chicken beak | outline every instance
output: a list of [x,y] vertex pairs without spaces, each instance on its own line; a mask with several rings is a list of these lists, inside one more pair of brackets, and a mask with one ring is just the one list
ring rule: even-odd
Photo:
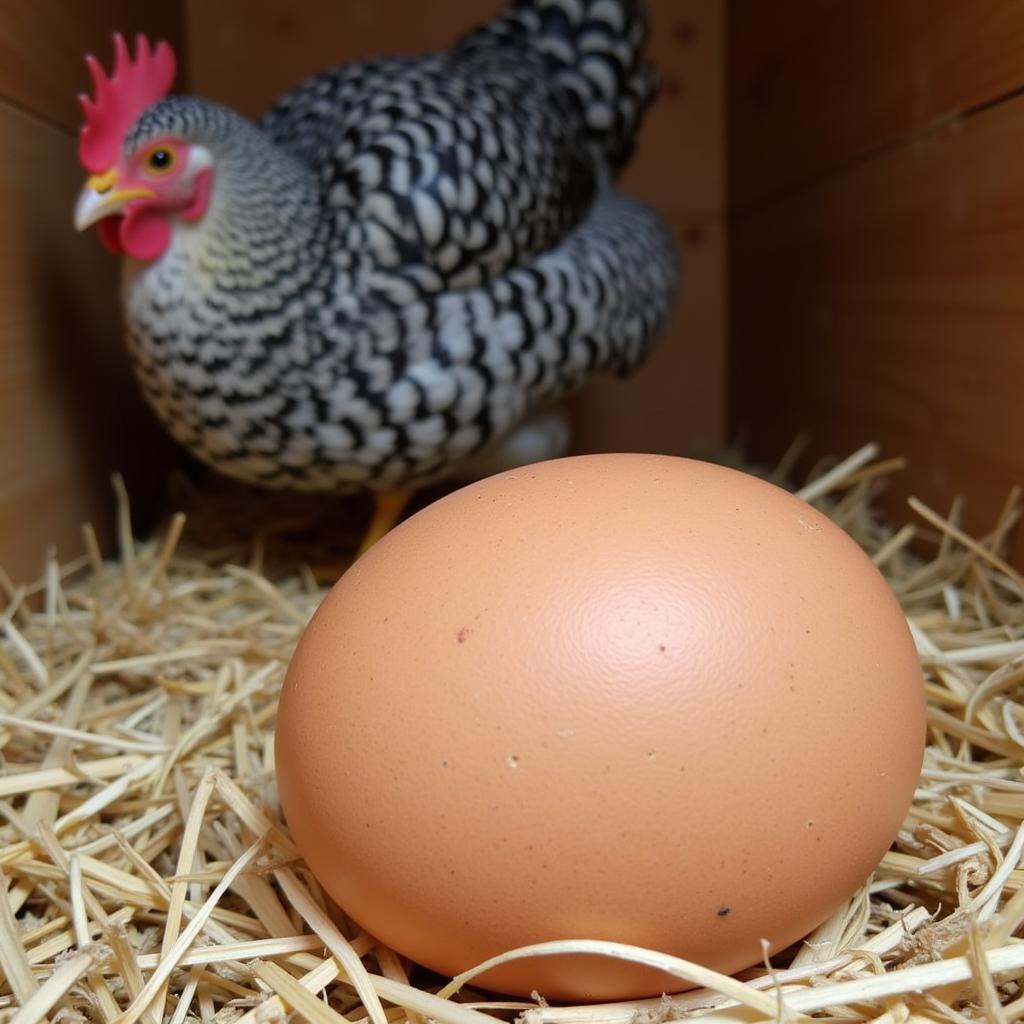
[[126,204],[134,199],[145,198],[155,198],[156,193],[151,190],[143,188],[117,189],[118,178],[116,169],[112,168],[107,172],[89,177],[78,198],[74,214],[74,226],[79,231],[84,230],[108,216],[122,212]]

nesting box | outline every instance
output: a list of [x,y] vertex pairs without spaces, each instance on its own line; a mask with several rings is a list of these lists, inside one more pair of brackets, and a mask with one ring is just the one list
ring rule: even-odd
[[[942,984],[977,1008],[1008,1001],[1024,964],[1015,937],[1021,918],[1024,534],[1011,541],[1014,489],[1024,482],[1024,5],[1009,0],[650,0],[650,53],[662,76],[658,94],[621,185],[651,203],[671,227],[680,255],[679,304],[652,358],[629,380],[597,380],[572,399],[573,451],[734,457],[812,482],[802,497],[829,496],[837,481],[870,479],[863,459],[830,477],[829,460],[875,442],[884,458],[906,459],[878,498],[886,526],[859,504],[839,507],[843,522],[886,569],[915,627],[932,699],[929,774],[917,815],[884,865],[895,896],[868,926],[865,903],[829,923],[818,949],[796,954],[787,985],[813,975],[826,949],[844,954],[858,986],[830,999],[808,986],[788,1008],[883,1013],[885,997]],[[156,545],[125,569],[129,592],[97,573],[96,590],[82,600],[138,617],[122,635],[103,618],[95,644],[126,643],[86,671],[87,656],[52,632],[62,601],[55,572],[24,599],[48,561],[98,563],[80,525],[91,521],[112,553],[118,472],[131,495],[136,529],[143,535],[173,512],[165,492],[170,473],[196,479],[201,469],[171,441],[142,399],[125,351],[118,298],[118,261],[72,227],[71,213],[83,175],[76,155],[77,94],[89,87],[82,56],[108,59],[115,30],[170,40],[179,55],[179,89],[221,101],[247,116],[327,64],[447,45],[502,6],[501,0],[13,0],[0,7],[0,678],[14,680],[1,705],[2,799],[23,796],[15,775],[32,780],[30,805],[7,814],[0,866],[18,877],[0,914],[0,947],[24,937],[25,957],[0,955],[0,1015],[22,1003],[48,1011],[48,970],[104,1019],[169,1003],[155,947],[141,953],[115,986],[85,948],[152,904],[169,917],[160,957],[170,953],[230,861],[228,885],[254,908],[238,962],[266,955],[249,977],[225,975],[214,986],[195,951],[176,956],[175,998],[194,997],[203,1020],[232,993],[275,992],[275,1010],[335,1020],[343,1004],[308,1001],[338,975],[346,956],[367,956],[372,936],[359,936],[330,960],[316,936],[332,935],[317,890],[288,867],[296,852],[273,817],[272,744],[276,676],[319,595],[304,576],[277,593],[248,566],[235,620],[273,625],[264,647],[149,631],[152,594],[166,596],[171,544]],[[397,957],[377,950],[379,974],[364,976],[351,962],[351,1003],[384,1024],[379,997],[399,1004],[410,1021],[448,1018],[450,992],[431,981],[409,998]],[[114,855],[126,817],[83,840],[76,867],[59,845],[90,789],[132,775],[126,814],[143,813],[137,846]],[[85,706],[93,671],[103,683],[87,698],[123,708],[117,735],[129,752],[80,765],[87,729],[109,729],[102,707]],[[876,960],[905,952],[907,970],[932,954],[945,957],[940,973],[902,987],[864,978]],[[777,1005],[763,976],[750,989],[689,972],[694,985],[716,982],[728,996],[769,1018]],[[40,884],[78,878],[58,908],[29,922]],[[159,687],[175,714],[161,720],[163,746],[147,733],[147,686]],[[700,1005],[684,1002],[609,1009],[597,1020],[622,1021],[641,1011],[656,1020]],[[219,591],[196,562],[174,568],[180,596]],[[929,915],[961,907],[911,955],[900,938],[927,925]],[[192,863],[200,824],[215,814],[217,855]],[[241,844],[259,834],[275,849],[265,878]],[[909,546],[907,498],[923,516],[924,563]],[[107,902],[122,894],[126,913],[102,925],[89,885]],[[299,966],[332,964],[320,988],[298,989]],[[198,651],[194,680],[152,666],[185,662]],[[188,604],[175,622],[200,624],[206,606]],[[142,772],[142,755],[166,757],[154,780]],[[223,728],[209,762],[187,761]],[[850,936],[866,935],[867,954],[854,961]],[[558,1008],[513,1006],[558,1022]],[[159,871],[146,871],[146,850],[165,858]]]

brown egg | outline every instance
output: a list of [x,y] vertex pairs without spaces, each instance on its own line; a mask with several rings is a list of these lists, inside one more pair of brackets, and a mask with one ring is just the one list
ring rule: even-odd
[[[926,708],[918,660],[900,607],[870,559],[828,518],[778,487],[726,468],[666,456],[610,455],[557,460],[492,477],[444,498],[398,527],[352,567],[326,598],[297,648],[283,691],[276,736],[280,797],[294,838],[323,887],[362,927],[401,953],[448,976],[513,947],[554,939],[607,939],[650,947],[730,973],[762,960],[762,938],[779,951],[821,923],[868,878],[902,823],[921,769]],[[490,971],[481,983],[498,991],[584,1001],[654,995],[685,987],[677,978],[652,969],[579,954],[526,960]]]

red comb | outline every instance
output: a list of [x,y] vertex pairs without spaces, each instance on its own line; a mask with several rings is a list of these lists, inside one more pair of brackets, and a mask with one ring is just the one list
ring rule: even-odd
[[88,55],[85,59],[93,81],[95,93],[94,99],[83,94],[78,97],[87,121],[80,130],[79,154],[81,162],[88,171],[95,173],[106,171],[115,163],[126,134],[145,109],[170,91],[174,79],[176,64],[174,53],[168,42],[161,41],[153,49],[147,38],[140,34],[136,40],[136,55],[133,60],[123,36],[117,32],[114,36],[115,62],[113,73],[108,77],[95,57]]

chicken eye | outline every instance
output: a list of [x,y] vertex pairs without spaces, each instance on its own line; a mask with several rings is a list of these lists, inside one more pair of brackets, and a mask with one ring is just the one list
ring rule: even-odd
[[173,167],[175,160],[175,156],[174,151],[166,147],[157,147],[148,156],[146,162],[147,169],[154,173],[161,174],[166,173]]

